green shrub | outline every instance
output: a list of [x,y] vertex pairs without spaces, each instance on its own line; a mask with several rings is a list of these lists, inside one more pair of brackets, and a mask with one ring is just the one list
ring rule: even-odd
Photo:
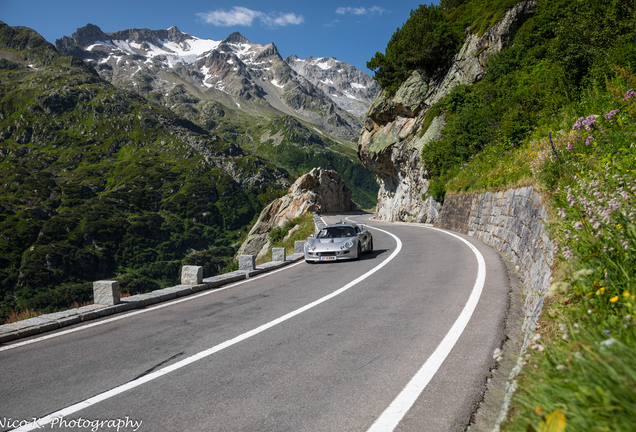
[[283,239],[287,234],[288,230],[282,227],[275,227],[270,230],[270,231],[268,235],[271,243],[274,244],[281,242]]
[[[429,188],[426,196],[430,196],[438,202],[443,204],[445,197],[446,192],[445,187],[445,182],[437,177],[433,177],[429,182]],[[422,197],[425,199],[427,197]]]

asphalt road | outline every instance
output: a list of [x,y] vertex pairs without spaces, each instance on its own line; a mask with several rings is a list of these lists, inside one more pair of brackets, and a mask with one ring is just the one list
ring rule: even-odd
[[[38,430],[111,431],[368,431],[428,361],[456,322],[474,290],[479,268],[475,253],[457,237],[427,227],[371,221],[369,225],[392,233],[400,242],[386,232],[373,229],[375,251],[358,261],[313,264],[300,263],[247,281],[146,309],[138,315],[122,314],[118,320],[67,334],[0,352],[0,430],[13,430],[21,421]],[[464,429],[485,385],[495,348],[501,344],[509,291],[505,267],[496,251],[466,236],[485,259],[485,282],[473,313],[448,354],[411,405],[401,407],[396,431],[453,431]],[[32,422],[65,409],[63,421],[58,419],[46,425]],[[355,284],[350,283],[384,263],[382,268]],[[327,223],[341,219],[326,217]]]

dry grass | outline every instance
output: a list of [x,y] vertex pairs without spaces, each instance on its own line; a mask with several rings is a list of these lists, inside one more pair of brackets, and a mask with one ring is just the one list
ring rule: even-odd
[[43,313],[39,311],[30,310],[27,308],[26,310],[19,312],[12,312],[9,316],[5,321],[5,324],[15,323],[16,322],[39,316]]

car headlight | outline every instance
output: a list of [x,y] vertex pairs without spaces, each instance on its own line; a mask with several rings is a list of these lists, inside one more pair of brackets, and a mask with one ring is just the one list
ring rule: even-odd
[[346,242],[345,245],[346,248],[352,248],[354,243],[352,242],[354,241],[350,240]]
[[314,244],[307,242],[306,245],[307,250],[314,251],[315,251],[316,248]]

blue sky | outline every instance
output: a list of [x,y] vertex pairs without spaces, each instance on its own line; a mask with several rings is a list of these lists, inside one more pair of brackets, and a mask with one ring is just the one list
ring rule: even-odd
[[409,0],[387,1],[342,0],[334,1],[242,1],[156,0],[152,1],[122,0],[101,1],[85,0],[0,0],[0,20],[11,26],[26,26],[35,30],[51,43],[64,36],[69,36],[79,28],[91,23],[98,26],[106,33],[132,28],[166,29],[174,25],[182,31],[198,37],[221,40],[236,30],[254,43],[266,44],[273,42],[283,57],[295,54],[301,58],[329,56],[353,65],[371,75],[365,64],[379,51],[383,53],[392,34],[408,19],[411,10],[417,8],[421,2]]

